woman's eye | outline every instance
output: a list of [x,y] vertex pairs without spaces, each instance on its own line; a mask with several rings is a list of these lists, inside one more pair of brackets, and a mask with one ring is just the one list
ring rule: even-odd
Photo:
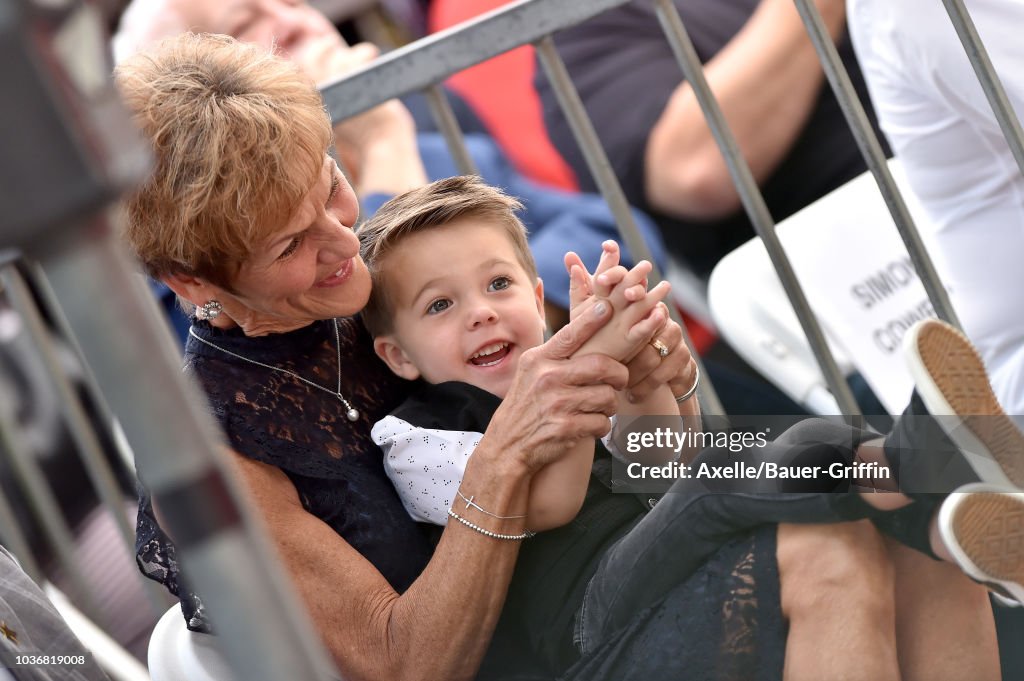
[[497,291],[508,289],[512,282],[510,278],[504,276],[500,276],[495,278],[491,283],[488,290]]
[[286,248],[278,257],[279,260],[288,257],[296,251],[302,240],[302,236],[300,235],[292,239]]
[[428,314],[436,314],[442,312],[450,307],[451,303],[448,299],[438,299],[429,304],[427,311]]
[[326,204],[329,205],[337,195],[340,188],[340,179],[336,171],[332,176],[332,182],[328,198]]

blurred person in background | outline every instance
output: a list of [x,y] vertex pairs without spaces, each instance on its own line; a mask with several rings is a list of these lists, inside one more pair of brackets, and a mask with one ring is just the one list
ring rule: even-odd
[[[851,36],[881,126],[925,215],[917,224],[966,333],[976,345],[990,373],[995,393],[1020,425],[1024,423],[1024,292],[1024,179],[944,5],[926,0],[849,0],[848,9]],[[966,0],[966,5],[1019,122],[1024,116],[1024,71],[1020,67],[1018,28],[1024,20],[1024,5],[1014,0]],[[1024,677],[1024,651],[1017,643],[1024,638],[1024,609],[995,608],[1005,680]]]
[[[1024,289],[1024,178],[944,6],[924,0],[902,0],[898,3],[850,0],[849,7],[851,33],[880,123],[927,218],[918,226],[966,332],[985,359],[997,395],[1011,414],[1024,415],[1024,296],[1016,294]],[[1024,6],[1012,0],[968,0],[966,4],[1019,121],[1024,114],[1024,70],[1019,68],[1018,41],[1014,27],[1024,20]]]
[[[38,585],[29,578],[13,555],[0,545],[0,679],[12,679],[16,681],[109,681],[107,676],[77,638]],[[53,663],[36,659],[52,657],[58,658]]]
[[[754,235],[720,151],[665,36],[650,0],[634,0],[557,34],[554,39],[630,201],[653,214],[671,251],[685,260],[698,273],[706,276],[721,257]],[[707,79],[776,220],[780,220],[863,172],[866,168],[835,99],[824,83],[823,71],[792,0],[675,0],[675,5],[701,59]],[[545,105],[545,119],[554,144],[573,167],[584,189],[594,184],[546,78],[539,77],[538,86]],[[864,84],[846,36],[844,0],[815,0],[858,91],[866,97]]]
[[[661,27],[652,0],[633,0],[556,34],[554,40],[629,201],[654,218],[670,253],[704,281],[721,258],[755,235],[719,149]],[[792,0],[673,0],[704,67],[704,74],[776,221],[781,220],[865,171],[866,167],[835,98],[824,82],[823,70]],[[802,409],[766,384],[721,341],[709,349],[709,373],[729,414],[802,413]],[[548,79],[541,73],[536,79],[549,136],[574,171],[582,189],[590,192],[596,186]],[[814,0],[862,99],[866,102],[866,88],[846,36],[844,0]],[[858,373],[850,381],[865,414],[886,414]]]

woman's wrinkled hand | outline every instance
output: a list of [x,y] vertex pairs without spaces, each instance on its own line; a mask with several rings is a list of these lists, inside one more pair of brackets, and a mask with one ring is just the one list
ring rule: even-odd
[[679,325],[669,317],[667,307],[664,311],[666,322],[662,328],[655,332],[654,337],[666,345],[669,349],[668,355],[662,358],[657,350],[650,344],[635,356],[627,365],[629,374],[628,387],[631,398],[635,400],[642,400],[661,385],[668,384],[673,394],[677,396],[685,394],[696,379],[696,365],[684,340],[682,331]]
[[[595,353],[607,355],[626,364],[641,351],[653,338],[654,333],[664,326],[668,309],[658,304],[669,294],[670,286],[665,280],[647,292],[647,276],[653,268],[648,261],[640,261],[630,271],[619,265],[596,276],[594,282],[595,292],[591,299],[577,306],[577,310],[596,300],[606,300],[614,310],[613,318],[577,352],[581,354]],[[571,280],[587,274],[574,265]]]
[[609,417],[617,409],[616,391],[627,387],[628,371],[625,366],[603,355],[573,357],[574,353],[611,318],[611,309],[607,303],[599,303],[570,322],[541,346],[526,351],[521,358],[516,376],[505,398],[493,417],[484,439],[493,447],[514,457],[531,473],[556,460],[581,438],[598,438],[607,433],[610,427]]
[[[659,318],[664,321],[650,333],[649,341],[658,339],[668,347],[669,353],[664,359],[649,342],[631,359],[626,364],[629,373],[628,388],[633,399],[642,400],[658,387],[667,383],[675,395],[685,394],[695,379],[695,366],[679,325],[672,320],[664,303],[659,303]],[[624,278],[624,270],[619,265],[619,250],[615,242],[605,242],[601,259],[593,275],[588,274],[586,268],[577,254],[570,252],[565,256],[565,265],[570,274],[570,318],[588,309]],[[646,279],[642,284],[631,287],[628,292],[628,300],[639,300],[646,294]]]

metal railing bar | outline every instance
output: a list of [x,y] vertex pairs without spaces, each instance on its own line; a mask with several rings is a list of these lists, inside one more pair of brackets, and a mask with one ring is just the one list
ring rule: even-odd
[[[39,294],[53,324],[60,330],[62,317],[59,307],[54,305],[39,288],[41,274],[23,261],[24,267],[12,266],[0,268],[0,277],[8,292],[11,304],[22,320],[26,332],[32,339],[51,387],[56,392],[60,410],[100,502],[113,513],[119,537],[131,556],[135,551],[135,530],[125,515],[125,500],[113,469],[104,454],[95,431],[95,427],[106,427],[111,435],[110,442],[116,442],[110,427],[94,423],[87,414],[60,361],[50,333],[37,306],[37,298],[33,293]],[[154,613],[160,615],[167,609],[156,584],[136,571],[136,576]],[[90,384],[91,378],[75,342],[66,329],[62,329],[61,333],[72,347],[82,365],[83,384]],[[106,423],[113,424],[113,416],[108,414]],[[101,419],[105,410],[97,408]]]
[[943,0],[944,5],[991,106],[1010,149],[1023,175],[1024,173],[1024,130],[1009,101],[1007,94],[986,50],[974,23],[962,0]]
[[695,94],[714,137],[721,151],[747,214],[764,245],[788,296],[830,390],[844,414],[851,418],[859,417],[862,413],[851,391],[831,352],[819,323],[810,307],[788,258],[775,232],[775,223],[734,136],[705,78],[700,60],[672,0],[656,0],[657,15],[686,79]]
[[819,13],[809,0],[794,0],[829,81],[859,148],[883,196],[928,296],[938,316],[945,321],[959,328],[960,324],[947,292],[921,239],[919,232],[888,167],[883,149],[872,127],[834,44]]
[[389,99],[402,96],[440,82],[452,74],[525,44],[533,43],[548,35],[576,24],[630,0],[520,0],[446,30],[421,39],[386,54],[365,67],[323,87],[321,91],[332,120],[339,121],[365,111]]
[[[41,306],[60,335],[72,349],[81,362],[81,383],[101,424],[106,427],[111,441],[117,449],[120,461],[132,478],[136,477],[133,454],[121,434],[116,433],[116,419],[99,387],[91,370],[74,335],[58,300],[39,264],[23,258],[18,262],[22,276],[31,287]],[[178,348],[172,339],[168,339],[170,347],[177,352]]]
[[[0,270],[0,277],[4,282],[12,305],[21,318],[24,329],[34,343],[36,354],[40,357],[50,384],[57,394],[62,413],[75,447],[85,466],[88,476],[102,503],[113,515],[119,536],[130,555],[134,554],[135,533],[124,513],[125,500],[112,469],[106,458],[93,426],[64,370],[42,316],[37,308],[35,299],[19,268],[10,266]],[[163,600],[153,588],[155,584],[137,572],[137,577],[144,586],[147,599],[155,614],[162,614],[166,609]],[[51,309],[51,318],[60,311]]]
[[[161,507],[168,532],[176,537],[180,562],[214,622],[228,662],[239,678],[274,681],[285,678],[332,679],[339,678],[270,548],[269,541],[253,518],[227,461],[220,434],[199,392],[182,377],[179,352],[173,352],[164,320],[116,236],[117,211],[112,209],[89,218],[57,248],[43,250],[39,262],[111,407],[118,416],[137,459],[138,472]],[[129,380],[145,374],[147,381]]]
[[423,91],[433,117],[444,137],[450,153],[453,158],[460,173],[464,175],[479,175],[475,164],[468,151],[464,137],[450,103],[439,85],[433,85]]
[[[535,44],[537,54],[591,172],[598,187],[613,215],[621,235],[635,262],[645,258],[654,266],[650,278],[653,285],[662,280],[662,276],[647,245],[637,227],[628,202],[569,74],[550,36],[546,36]],[[705,379],[701,381],[699,397],[703,411],[711,415],[724,415],[724,409],[682,322],[678,317],[678,312],[670,305],[670,312],[683,330],[684,338]]]
[[[0,494],[0,541],[18,560],[24,570],[37,584],[46,578],[32,553],[30,545],[18,522],[17,517],[4,494]],[[5,434],[0,427],[0,459],[9,457],[6,438],[14,436]],[[4,387],[0,382],[0,390]]]
[[39,582],[44,592],[74,634],[95,657],[95,661],[108,675],[112,681],[151,681],[148,670],[105,631],[87,617],[54,585],[48,582]]
[[39,523],[43,534],[71,587],[75,598],[84,612],[96,622],[104,621],[87,585],[76,565],[72,548],[75,544],[73,533],[65,521],[58,502],[33,455],[22,447],[17,436],[17,426],[14,416],[6,406],[0,406],[0,454],[6,454],[15,480],[19,483],[34,516]]

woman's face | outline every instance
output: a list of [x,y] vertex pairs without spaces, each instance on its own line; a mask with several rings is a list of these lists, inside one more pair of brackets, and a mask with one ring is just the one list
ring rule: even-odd
[[359,256],[359,240],[351,229],[358,216],[358,202],[351,188],[331,158],[325,155],[321,173],[288,223],[256,248],[233,282],[234,292],[220,292],[217,298],[224,306],[224,317],[236,323],[250,336],[293,330],[320,319],[352,315],[364,307],[368,299],[371,285],[368,271]]

